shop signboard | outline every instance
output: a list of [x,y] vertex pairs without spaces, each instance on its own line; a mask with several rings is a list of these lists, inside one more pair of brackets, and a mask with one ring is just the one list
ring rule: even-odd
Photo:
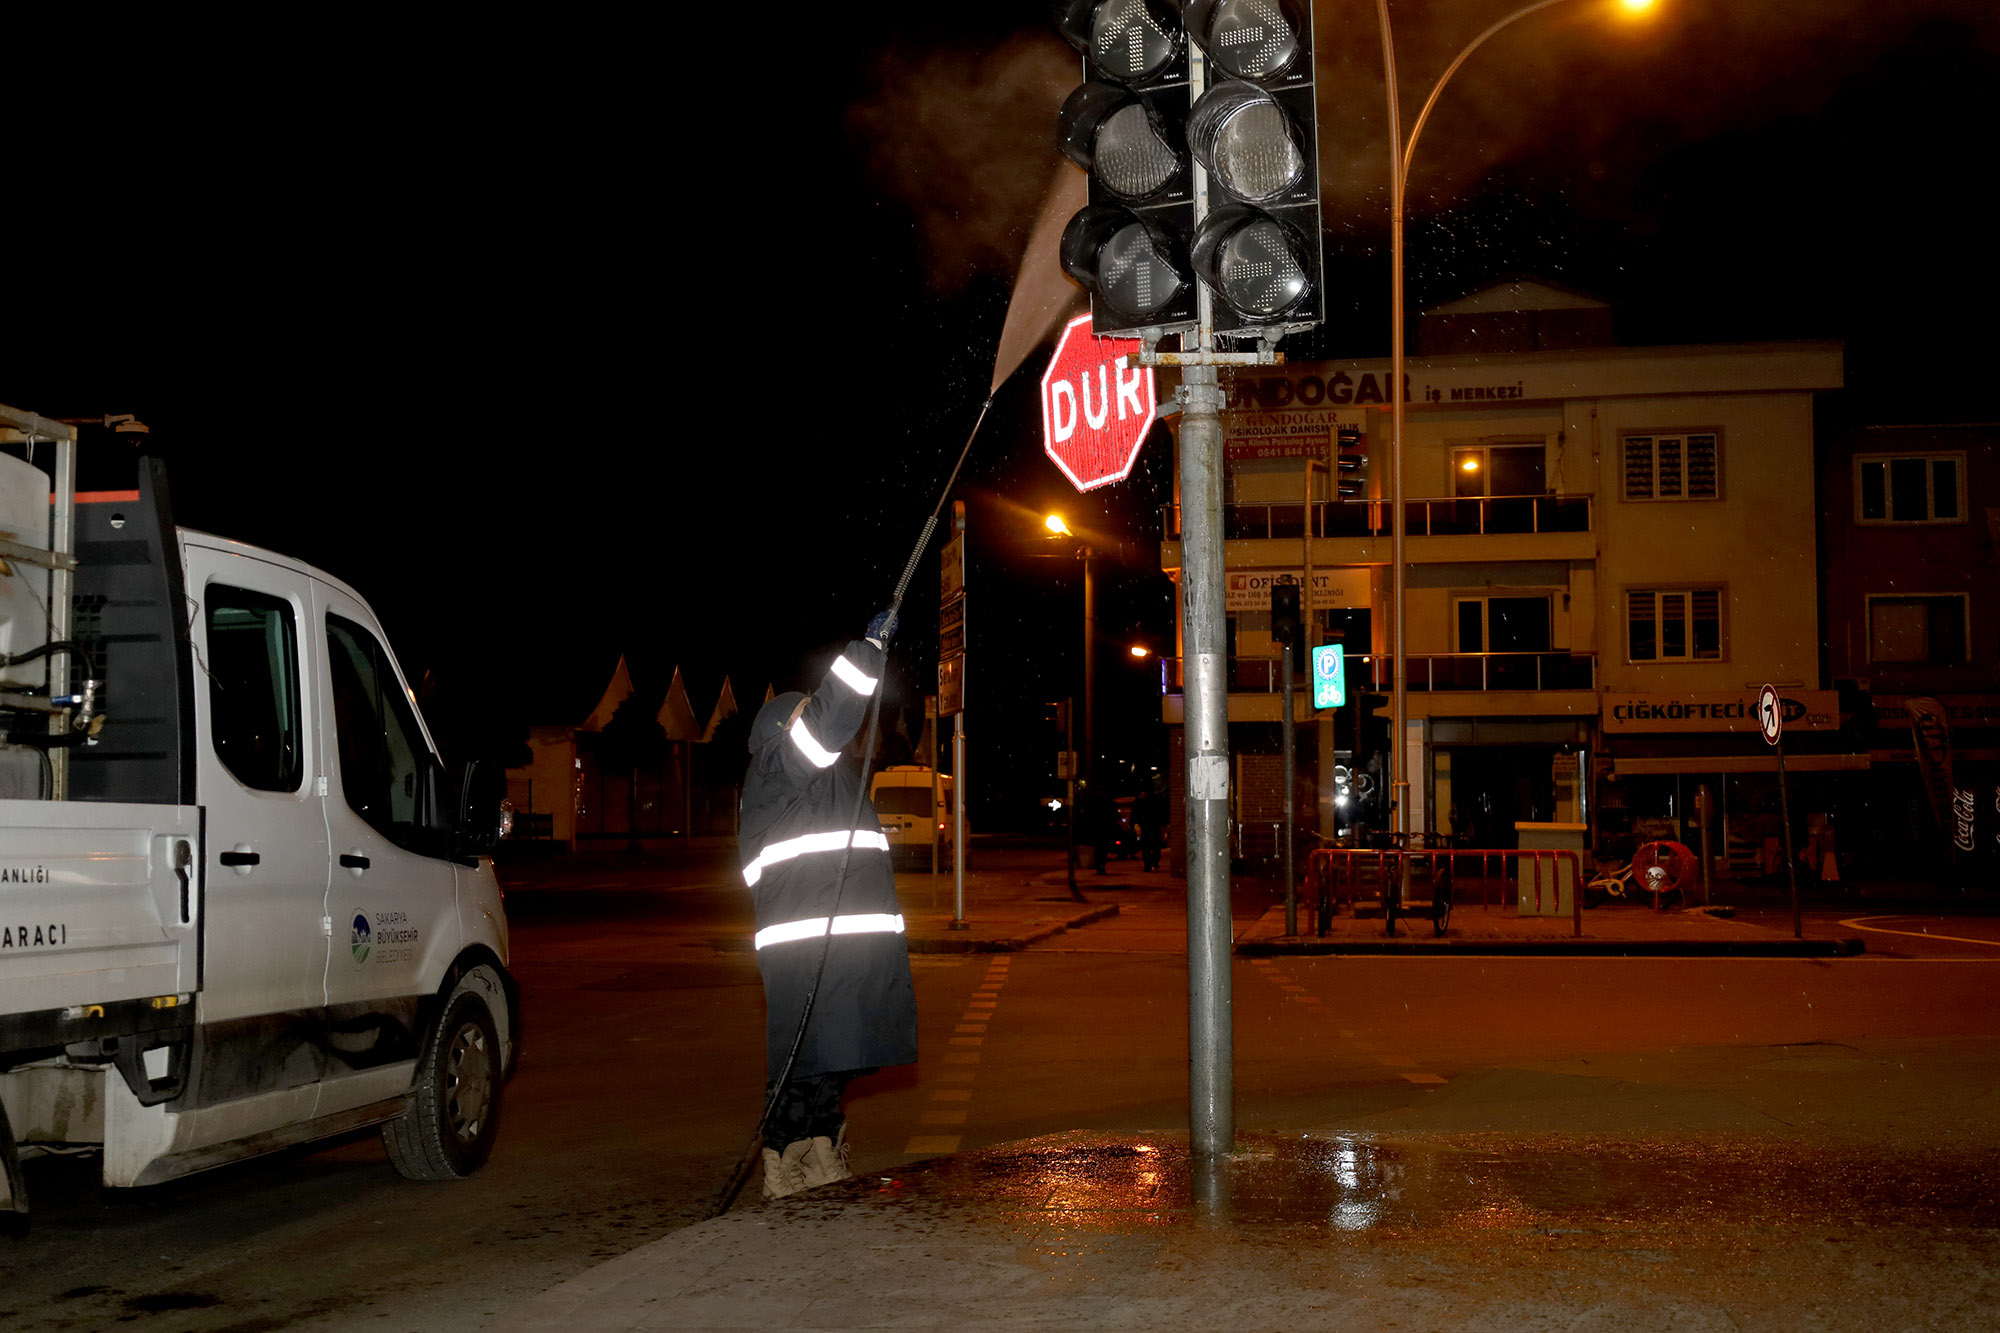
[[[1738,733],[1752,736],[1761,732],[1758,704],[1760,690],[1752,688],[1738,692],[1606,693],[1603,697],[1602,729],[1608,734],[1669,732],[1720,735]],[[1838,692],[1777,688],[1781,725],[1785,731],[1836,731],[1840,724]]]
[[[1225,579],[1225,612],[1270,611],[1271,589],[1275,583],[1304,583],[1304,570],[1296,568],[1227,571]],[[1364,609],[1370,606],[1369,574],[1366,569],[1340,568],[1313,571],[1310,604],[1314,610],[1339,609]]]

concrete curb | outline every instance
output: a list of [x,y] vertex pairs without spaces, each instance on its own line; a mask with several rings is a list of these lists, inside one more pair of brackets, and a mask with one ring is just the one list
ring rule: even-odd
[[959,954],[1009,952],[1019,951],[1071,929],[1082,927],[1118,914],[1118,904],[1100,906],[1066,919],[1036,924],[1020,935],[994,939],[913,937],[908,938],[908,950],[913,953]]
[[1865,953],[1865,942],[1858,938],[1823,940],[1729,940],[1723,941],[1570,939],[1556,940],[1461,940],[1428,938],[1361,940],[1282,937],[1239,940],[1233,950],[1242,956],[1419,954],[1483,956],[1612,957],[1852,957]]

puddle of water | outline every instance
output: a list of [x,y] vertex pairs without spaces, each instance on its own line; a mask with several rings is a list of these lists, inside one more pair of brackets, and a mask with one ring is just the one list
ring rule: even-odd
[[1137,1214],[1156,1215],[1161,1223],[1203,1215],[1235,1225],[1305,1226],[1336,1231],[1537,1229],[1552,1233],[1668,1223],[1693,1230],[1763,1217],[1804,1225],[1898,1224],[2000,1227],[2000,1164],[1987,1155],[1923,1151],[1888,1156],[1877,1150],[1755,1139],[1686,1141],[1471,1135],[1405,1140],[1366,1136],[1239,1135],[1238,1152],[1205,1173],[1190,1156],[1185,1135],[1146,1139],[1070,1134],[947,1159],[910,1182],[917,1193],[936,1189],[964,1202],[983,1195],[1001,1209],[1068,1214],[1073,1226],[1130,1229]]

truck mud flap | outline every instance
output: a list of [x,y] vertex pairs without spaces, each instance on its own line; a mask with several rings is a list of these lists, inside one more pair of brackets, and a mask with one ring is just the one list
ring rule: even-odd
[[28,1206],[28,1196],[17,1149],[4,1104],[0,1104],[0,1233],[25,1229]]
[[173,1030],[128,1034],[117,1039],[113,1062],[141,1106],[153,1106],[178,1099],[187,1088],[194,1046],[191,1026]]

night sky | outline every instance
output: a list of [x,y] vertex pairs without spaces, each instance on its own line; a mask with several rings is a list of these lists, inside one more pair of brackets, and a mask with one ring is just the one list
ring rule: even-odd
[[[17,81],[9,117],[0,401],[55,417],[135,412],[168,462],[182,522],[295,554],[355,584],[381,614],[410,676],[433,678],[432,722],[451,750],[503,747],[531,721],[579,721],[625,652],[644,691],[661,692],[677,664],[704,719],[726,673],[742,701],[810,682],[810,669],[886,600],[986,394],[1020,246],[1053,170],[1053,114],[1078,74],[1041,5],[921,6],[793,10],[767,26],[784,50],[768,63],[712,32],[660,38],[585,18],[382,27],[0,33],[52,77]],[[1511,26],[1461,69],[1426,127],[1409,189],[1411,310],[1523,272],[1612,300],[1628,343],[1832,336],[1848,343],[1847,416],[1866,421],[1986,420],[2000,272],[1988,234],[2000,13],[1977,0],[1664,0],[1643,24],[1575,0]],[[1039,703],[1075,691],[1081,633],[1079,570],[1038,541],[1033,523],[1053,504],[1123,553],[1098,560],[1101,631],[1171,649],[1171,601],[1153,549],[1172,464],[1160,432],[1129,482],[1079,499],[1041,454],[1036,399],[1043,349],[1003,385],[955,493],[973,512],[968,729],[989,772],[1044,765]],[[1332,357],[1388,352],[1387,158],[1380,39],[1371,3],[1317,6],[1329,322],[1315,343]],[[1507,3],[1392,3],[1406,130],[1439,72]],[[1160,738],[1116,717],[1157,717],[1157,673],[1099,651],[1106,748],[1154,753]],[[918,703],[935,671],[936,543],[907,602],[891,707]]]

